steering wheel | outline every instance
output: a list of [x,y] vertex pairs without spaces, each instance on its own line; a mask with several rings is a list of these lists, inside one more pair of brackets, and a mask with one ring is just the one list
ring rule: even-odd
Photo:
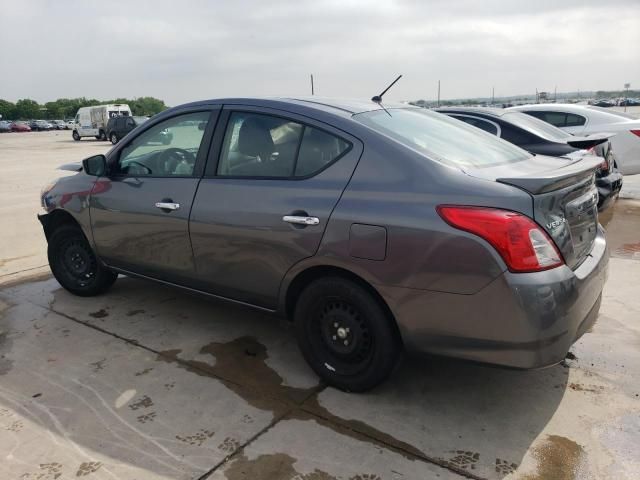
[[196,158],[194,154],[184,149],[172,147],[161,152],[158,158],[159,163],[165,167],[164,170],[168,173],[173,174],[180,163],[185,162],[192,167],[195,164]]

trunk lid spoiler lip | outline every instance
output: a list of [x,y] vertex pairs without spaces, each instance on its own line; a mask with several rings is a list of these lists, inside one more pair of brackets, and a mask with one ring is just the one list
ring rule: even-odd
[[554,169],[512,177],[506,177],[496,178],[497,182],[518,187],[533,194],[539,194],[557,190],[585,179],[594,174],[602,161],[601,157],[590,156],[586,156],[581,159],[566,165]]
[[606,142],[612,137],[616,135],[615,133],[608,133],[600,133],[592,134],[585,136],[573,136],[566,139],[566,143],[571,146],[577,148],[583,149],[587,149],[601,144]]

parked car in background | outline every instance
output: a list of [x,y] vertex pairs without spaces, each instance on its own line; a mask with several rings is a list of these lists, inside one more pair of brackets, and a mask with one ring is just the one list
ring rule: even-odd
[[58,130],[62,130],[65,129],[66,125],[64,121],[62,120],[51,120],[50,122],[54,129]]
[[[391,374],[403,349],[523,368],[541,367],[562,361],[571,345],[596,322],[607,272],[608,252],[604,232],[598,224],[597,195],[594,178],[601,159],[586,155],[577,160],[535,155],[450,117],[418,107],[315,97],[307,99],[238,99],[197,102],[163,111],[136,129],[105,154],[85,158],[76,175],[63,177],[43,190],[41,200],[45,213],[39,216],[47,240],[49,264],[59,284],[76,295],[89,296],[106,292],[121,272],[283,315],[292,321],[302,353],[315,372],[330,385],[349,391],[367,391]],[[175,134],[168,146],[155,141],[164,129]]]
[[10,132],[11,130],[11,122],[3,120],[0,120],[0,132]]
[[104,105],[85,107],[79,109],[74,121],[75,123],[73,130],[72,136],[74,140],[78,141],[82,138],[92,136],[100,140],[107,140],[107,124],[110,118],[121,116],[131,116],[131,111],[128,105],[124,104],[111,104],[109,105]]
[[601,211],[609,206],[617,197],[622,187],[623,177],[616,167],[615,157],[610,140],[613,134],[593,134],[586,137],[577,137],[534,117],[525,114],[520,112],[494,108],[450,107],[436,110],[495,135],[532,153],[560,157],[579,159],[585,155],[595,155],[601,158],[601,164],[596,174],[596,185],[599,193],[598,206]]
[[11,125],[11,131],[14,132],[29,132],[32,130],[31,129],[30,125],[26,122],[20,121],[16,121],[18,122],[13,122]]
[[[109,119],[107,126],[107,137],[112,144],[114,145],[120,141],[125,135],[135,128],[141,125],[149,119],[149,117],[114,117]],[[173,137],[172,133],[168,131],[161,131],[158,140],[159,142],[168,145]]]
[[582,136],[594,133],[609,132],[617,134],[611,140],[616,157],[617,166],[623,174],[628,175],[640,173],[640,119],[624,113],[594,106],[561,104],[541,104],[539,105],[527,105],[512,107],[508,110],[521,111],[544,121],[575,135]]
[[640,106],[640,99],[628,98],[623,98],[625,99],[621,99],[618,103],[618,106]]
[[35,120],[31,122],[30,126],[32,130],[39,131],[48,131],[53,129],[54,127],[49,121],[43,120]]
[[600,99],[595,101],[591,104],[591,105],[599,107],[607,108],[615,106],[616,104],[614,101],[606,99]]

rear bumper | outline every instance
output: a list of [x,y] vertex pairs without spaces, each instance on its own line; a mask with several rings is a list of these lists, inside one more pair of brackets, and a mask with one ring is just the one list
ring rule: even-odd
[[612,201],[621,190],[623,181],[623,175],[617,170],[606,176],[596,178],[596,186],[599,194],[598,205],[598,209],[601,211],[605,209],[610,205]]
[[397,287],[379,287],[397,321],[406,348],[410,351],[442,355],[511,367],[530,369],[552,365],[564,359],[571,345],[595,323],[599,310],[602,292],[607,275],[609,255],[603,231],[599,229],[591,254],[575,271],[566,266],[535,273],[504,273],[485,288],[473,295],[463,295],[440,292],[414,290]]

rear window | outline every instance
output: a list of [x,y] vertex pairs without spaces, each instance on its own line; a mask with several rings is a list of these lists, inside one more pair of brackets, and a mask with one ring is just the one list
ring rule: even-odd
[[354,115],[354,119],[383,134],[442,163],[457,167],[487,167],[517,162],[531,158],[530,154],[520,148],[483,131],[440,113],[431,112],[424,109],[398,109],[378,110]]

